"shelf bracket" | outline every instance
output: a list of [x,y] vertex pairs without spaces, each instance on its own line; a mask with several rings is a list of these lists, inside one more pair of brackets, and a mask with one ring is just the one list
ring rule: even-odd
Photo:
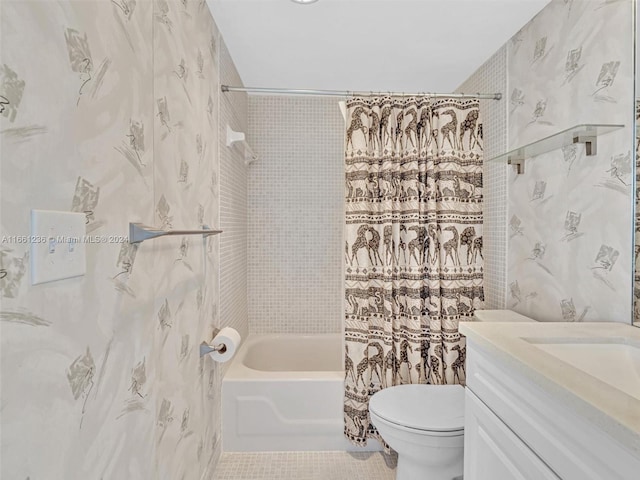
[[515,166],[515,170],[517,174],[524,174],[525,168],[525,158],[524,151],[520,150],[508,156],[507,164],[510,165]]
[[575,135],[573,138],[573,144],[580,143],[585,143],[585,151],[587,156],[592,156],[597,155],[597,139],[596,135],[587,133],[582,135]]

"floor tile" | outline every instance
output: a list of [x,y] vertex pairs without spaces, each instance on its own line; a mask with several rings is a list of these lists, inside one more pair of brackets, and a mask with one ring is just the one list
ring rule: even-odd
[[382,452],[258,452],[254,453],[223,453],[213,478],[217,480],[394,480],[397,457],[393,455],[387,455]]

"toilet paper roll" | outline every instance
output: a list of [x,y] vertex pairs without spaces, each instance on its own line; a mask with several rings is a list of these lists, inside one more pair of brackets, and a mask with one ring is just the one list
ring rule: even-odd
[[218,352],[212,352],[209,354],[213,360],[222,363],[229,361],[235,354],[241,342],[241,336],[236,330],[230,327],[225,327],[220,330],[211,343],[212,345],[216,346],[222,344],[225,346],[224,351]]

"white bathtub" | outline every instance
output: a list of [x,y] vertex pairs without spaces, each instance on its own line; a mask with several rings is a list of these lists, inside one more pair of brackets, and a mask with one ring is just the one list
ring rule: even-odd
[[[252,334],[245,340],[225,375],[222,385],[222,430],[223,450],[229,452],[252,451],[281,451],[364,450],[350,444],[343,435],[343,397],[342,336],[338,334],[318,335],[300,335],[278,334],[257,335]],[[367,450],[380,450],[380,445],[376,442],[370,441]]]

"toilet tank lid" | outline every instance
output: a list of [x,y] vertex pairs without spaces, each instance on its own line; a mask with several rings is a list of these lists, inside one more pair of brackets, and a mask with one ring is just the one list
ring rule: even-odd
[[370,411],[385,420],[405,427],[428,431],[441,432],[462,430],[464,426],[464,388],[460,385],[403,385],[386,388],[374,394],[370,400],[369,405]]
[[475,321],[486,322],[535,322],[536,320],[525,316],[519,313],[509,310],[475,310],[474,315]]

